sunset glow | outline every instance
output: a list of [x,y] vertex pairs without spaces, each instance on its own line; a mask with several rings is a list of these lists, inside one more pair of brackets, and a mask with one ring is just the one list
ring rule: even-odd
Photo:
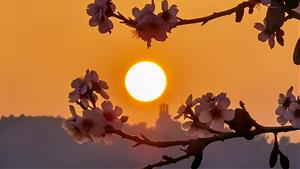
[[140,101],[147,102],[152,101],[156,99],[161,96],[164,91],[166,87],[166,77],[164,71],[156,64],[152,62],[140,62],[131,67],[127,74],[125,79],[125,83],[127,90],[132,97]]

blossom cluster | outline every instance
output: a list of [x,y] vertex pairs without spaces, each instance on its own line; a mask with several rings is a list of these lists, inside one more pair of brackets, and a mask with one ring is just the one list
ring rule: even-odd
[[176,5],[171,5],[170,8],[167,0],[163,0],[162,3],[162,10],[159,14],[155,14],[154,11],[155,11],[155,7],[154,0],[152,0],[152,4],[146,4],[143,9],[140,9],[136,7],[132,9],[132,13],[135,19],[134,20],[136,23],[135,27],[136,31],[136,35],[142,39],[143,40],[147,42],[148,49],[151,45],[152,38],[158,41],[165,41],[167,38],[167,32],[171,32],[172,28],[175,28],[178,21],[177,16],[178,10]]
[[212,93],[208,93],[199,98],[193,99],[192,95],[188,96],[185,103],[178,108],[177,114],[174,118],[176,120],[183,116],[187,121],[182,124],[182,128],[186,130],[190,135],[194,135],[200,137],[208,137],[213,135],[213,133],[207,129],[211,129],[214,131],[225,131],[224,125],[226,121],[230,121],[234,119],[235,113],[234,109],[229,109],[230,103],[231,103],[229,99],[226,95],[226,93],[221,93],[215,97]]
[[[281,28],[286,20],[285,9],[286,8],[290,9],[294,9],[298,7],[300,1],[296,0],[278,0],[280,1],[272,0],[274,1],[268,0],[260,0],[260,3],[264,5],[269,6],[268,7],[265,19],[264,18],[264,23],[255,23],[254,27],[258,30],[261,31],[258,35],[259,42],[260,41],[264,42],[268,41],[268,43],[271,49],[274,48],[275,44],[275,38],[278,43],[282,46],[284,46],[284,40],[283,35],[284,37],[284,32]],[[258,0],[254,0],[252,1],[256,1]]]
[[293,87],[290,87],[287,91],[285,96],[282,92],[279,96],[278,102],[279,106],[275,112],[277,116],[278,114],[277,121],[282,125],[284,125],[290,122],[294,128],[300,128],[300,100],[299,95],[296,99],[296,97],[293,93]]
[[[135,28],[135,33],[138,37],[147,42],[147,47],[150,48],[152,39],[159,41],[165,41],[167,38],[167,32],[171,32],[172,29],[176,27],[178,21],[177,16],[178,10],[176,5],[169,5],[167,0],[162,0],[161,7],[162,11],[155,15],[155,5],[154,0],[152,0],[151,4],[147,4],[141,9],[135,7],[131,10],[134,17],[134,20],[129,19],[135,24],[131,25]],[[115,13],[116,7],[111,0],[95,0],[95,2],[88,5],[87,14],[91,17],[89,23],[91,27],[98,26],[99,33],[105,33],[109,32],[110,34],[113,27],[113,23],[108,17],[117,16]]]
[[[63,128],[66,129],[69,135],[73,136],[78,143],[84,143],[88,141],[100,142],[102,141],[107,144],[111,144],[115,135],[109,133],[106,129],[107,126],[111,126],[115,129],[120,130],[127,121],[129,117],[125,116],[121,116],[123,111],[119,106],[115,106],[108,100],[110,96],[103,90],[108,89],[107,83],[99,79],[98,75],[95,71],[91,71],[87,70],[86,75],[82,78],[77,78],[71,82],[71,86],[74,90],[69,94],[70,103],[76,103],[81,106],[82,110],[82,115],[77,114],[74,106],[72,105],[69,106],[72,116],[63,122]],[[98,107],[96,103],[98,99],[97,93],[105,100],[101,103],[101,107]]]

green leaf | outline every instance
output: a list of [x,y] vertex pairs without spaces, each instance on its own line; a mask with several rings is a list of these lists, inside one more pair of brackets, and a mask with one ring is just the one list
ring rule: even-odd
[[299,65],[300,65],[300,38],[299,38],[294,51],[293,58],[294,64]]
[[278,146],[274,145],[273,149],[270,156],[269,163],[270,168],[274,168],[278,160],[278,156],[279,152]]
[[288,157],[287,157],[282,153],[280,151],[280,163],[283,169],[289,169],[289,161]]
[[235,21],[237,22],[241,22],[243,18],[244,14],[244,8],[239,8],[236,12],[236,16]]
[[195,157],[191,166],[191,169],[198,169],[200,166],[202,161],[203,155],[202,151],[201,154],[195,156]]

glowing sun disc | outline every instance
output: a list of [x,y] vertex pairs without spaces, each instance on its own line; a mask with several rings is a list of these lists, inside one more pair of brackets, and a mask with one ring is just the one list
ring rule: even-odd
[[146,61],[142,62],[140,62],[132,66],[127,73],[125,80],[125,85],[127,90],[131,96],[137,100],[145,102],[153,101],[162,95],[166,87],[166,76],[162,68],[156,64],[152,62]]

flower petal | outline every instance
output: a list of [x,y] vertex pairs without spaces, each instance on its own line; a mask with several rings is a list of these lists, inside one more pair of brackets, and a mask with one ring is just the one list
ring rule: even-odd
[[112,103],[109,101],[103,101],[101,105],[102,109],[105,111],[112,111],[113,107]]
[[264,31],[258,34],[258,39],[262,42],[266,42],[268,40],[269,36],[270,35],[267,35]]
[[117,106],[115,106],[114,112],[114,116],[117,117],[119,117],[122,113],[123,111],[121,107]]
[[262,23],[255,23],[254,28],[255,28],[260,31],[265,31],[266,28],[265,27]]
[[215,130],[219,131],[223,131],[224,129],[224,120],[220,118],[216,119],[214,119],[211,123],[210,127]]
[[222,116],[225,121],[230,121],[234,119],[235,115],[235,111],[231,109],[227,109],[227,110],[222,111]]
[[193,102],[193,98],[192,93],[191,96],[190,94],[186,100],[186,104],[187,106],[191,106]]
[[183,129],[188,130],[190,127],[191,129],[191,127],[193,123],[193,121],[187,121],[183,123],[182,126]]
[[199,121],[203,123],[207,123],[211,121],[212,119],[211,113],[207,111],[202,111],[199,116]]

